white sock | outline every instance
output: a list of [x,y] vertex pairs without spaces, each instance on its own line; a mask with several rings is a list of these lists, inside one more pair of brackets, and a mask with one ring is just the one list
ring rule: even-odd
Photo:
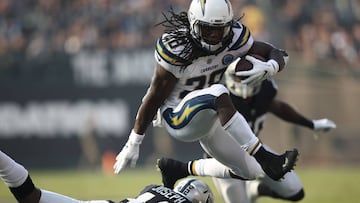
[[260,148],[261,144],[259,139],[258,138],[252,131],[244,117],[238,112],[236,112],[230,120],[223,126],[226,131],[238,142],[245,151],[249,152],[249,154],[253,155]]
[[28,171],[21,165],[17,163],[3,152],[1,150],[0,152],[0,177],[5,183],[8,187],[12,187],[13,188],[18,187],[23,184],[28,176]]
[[192,174],[199,176],[208,176],[220,178],[231,178],[229,171],[229,168],[217,161],[217,160],[213,158],[210,158],[206,159],[200,159],[189,163],[189,172]]

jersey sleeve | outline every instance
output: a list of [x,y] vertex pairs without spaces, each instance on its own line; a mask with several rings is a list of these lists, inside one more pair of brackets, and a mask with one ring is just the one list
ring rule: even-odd
[[267,79],[263,81],[262,85],[262,89],[264,89],[266,93],[269,98],[274,99],[276,96],[278,91],[278,87],[274,79]]
[[166,69],[168,71],[172,73],[175,77],[180,78],[181,76],[181,70],[180,72],[181,67],[187,66],[189,62],[187,60],[180,56],[182,52],[182,49],[184,49],[184,46],[182,46],[181,42],[177,42],[174,37],[168,34],[164,34],[157,40],[155,50],[155,56],[156,62]]
[[270,105],[276,96],[277,94],[277,86],[274,80],[272,79],[267,79],[263,81],[261,85],[261,89],[259,93],[255,96],[256,98],[256,105],[259,112],[263,111],[265,113],[267,112]]

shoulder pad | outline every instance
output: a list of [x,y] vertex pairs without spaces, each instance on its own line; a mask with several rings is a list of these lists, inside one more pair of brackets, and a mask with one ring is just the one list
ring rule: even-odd
[[233,42],[229,50],[236,50],[240,48],[245,45],[248,41],[248,40],[252,38],[249,28],[248,28],[244,25],[238,22],[237,22],[233,24],[233,29],[234,35]]
[[167,63],[171,65],[178,66],[183,66],[188,65],[188,60],[187,60],[182,57],[183,53],[184,45],[186,43],[185,40],[181,41],[181,40],[176,38],[172,35],[168,34],[164,34],[157,40],[156,45],[156,52],[159,57]]

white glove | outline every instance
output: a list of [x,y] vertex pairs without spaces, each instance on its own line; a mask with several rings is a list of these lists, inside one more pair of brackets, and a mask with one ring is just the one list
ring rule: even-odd
[[326,132],[332,129],[335,129],[336,128],[336,124],[332,121],[328,119],[324,118],[324,119],[315,120],[311,121],[313,122],[314,130],[317,131],[322,131]]
[[127,165],[128,161],[131,161],[130,166],[134,168],[139,157],[139,151],[140,145],[144,137],[144,135],[140,135],[136,133],[132,130],[129,137],[127,142],[120,152],[116,157],[116,161],[113,167],[114,169],[114,173],[118,174],[123,168]]
[[275,60],[271,59],[266,62],[264,62],[252,56],[248,55],[246,55],[246,60],[250,61],[253,65],[252,69],[248,71],[244,71],[236,72],[236,76],[250,76],[244,80],[241,81],[241,83],[246,84],[255,83],[253,82],[261,81],[276,74],[277,73],[279,69],[279,65]]

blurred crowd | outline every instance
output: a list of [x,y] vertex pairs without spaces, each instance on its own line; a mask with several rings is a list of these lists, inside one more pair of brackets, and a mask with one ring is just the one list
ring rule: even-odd
[[[21,65],[23,61],[34,61],[42,64],[48,58],[61,60],[63,56],[75,54],[83,50],[125,50],[140,48],[150,48],[154,46],[155,40],[162,32],[162,28],[154,25],[163,19],[163,12],[168,11],[171,7],[176,11],[186,10],[190,0],[0,0],[0,69],[7,69]],[[305,64],[313,64],[320,60],[336,60],[344,62],[354,69],[360,70],[360,2],[355,0],[231,0],[236,16],[243,17],[243,22],[250,27],[253,35],[256,39],[266,40],[288,50],[299,52]]]
[[275,24],[281,32],[275,34],[281,37],[287,50],[295,50],[302,54],[302,61],[305,65],[309,64],[313,64],[317,62],[336,61],[346,64],[350,68],[360,70],[360,1],[356,0],[290,0],[286,1],[276,9],[275,19],[277,22]]
[[298,53],[303,66],[308,66],[315,65],[319,63],[332,63],[335,61],[346,65],[348,69],[360,71],[360,1],[356,0],[286,0],[270,1],[255,0],[246,2],[238,7],[244,15],[244,24],[249,26],[252,33],[255,38],[268,41],[287,50]]

